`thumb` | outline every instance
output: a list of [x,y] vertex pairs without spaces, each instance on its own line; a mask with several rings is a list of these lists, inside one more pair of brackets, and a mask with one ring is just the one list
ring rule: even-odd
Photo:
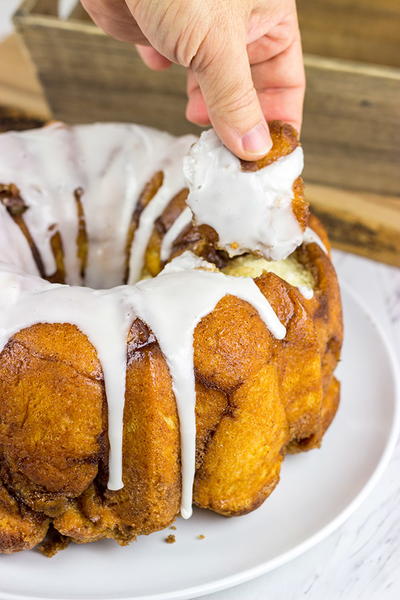
[[151,69],[158,71],[164,70],[170,66],[171,62],[156,50],[150,46],[146,46],[137,44],[136,47],[137,50],[144,63]]
[[256,160],[268,153],[272,146],[272,142],[267,124],[261,108],[253,82],[245,41],[240,45],[236,39],[231,44],[226,44],[220,52],[215,54],[211,60],[203,59],[196,56],[192,64],[192,68],[195,74],[207,107],[210,120],[222,142],[237,156],[245,160]]

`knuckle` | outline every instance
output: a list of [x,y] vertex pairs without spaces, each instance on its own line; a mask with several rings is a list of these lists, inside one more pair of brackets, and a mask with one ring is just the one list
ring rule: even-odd
[[203,34],[202,38],[197,47],[196,52],[192,57],[190,65],[191,69],[196,73],[200,75],[206,71],[209,70],[210,66],[217,63],[222,52],[222,49],[219,40],[217,40],[210,29]]
[[254,104],[256,96],[254,87],[250,85],[246,85],[239,81],[235,81],[222,87],[212,103],[214,106],[209,107],[218,113],[223,113],[226,117],[238,113],[243,113],[250,109]]
[[204,69],[204,63],[210,60],[209,53],[210,55],[209,32],[203,28],[205,27],[198,27],[197,24],[192,22],[189,27],[184,28],[178,38],[176,46],[176,52],[179,64],[198,72]]

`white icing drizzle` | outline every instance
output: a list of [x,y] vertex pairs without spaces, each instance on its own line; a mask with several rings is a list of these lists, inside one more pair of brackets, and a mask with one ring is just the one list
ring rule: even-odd
[[190,208],[186,207],[177,218],[170,228],[168,230],[164,236],[161,247],[160,255],[161,261],[166,261],[170,257],[172,249],[172,245],[178,237],[192,221],[192,212]]
[[131,250],[129,270],[129,284],[133,284],[139,280],[141,275],[145,253],[156,219],[161,215],[173,197],[181,190],[185,187],[183,175],[182,164],[183,158],[195,138],[192,136],[186,136],[176,139],[174,145],[169,148],[171,156],[166,158],[161,164],[157,170],[162,170],[164,175],[163,184],[152,199],[144,209],[140,216],[139,226],[135,233]]
[[321,239],[315,231],[309,227],[306,227],[306,228],[303,234],[303,243],[307,244],[316,243],[321,249],[325,254],[328,254],[327,248],[326,248]]
[[[131,282],[139,278],[144,254],[155,220],[175,194],[184,187],[181,162],[184,154],[195,140],[194,136],[175,137],[143,126],[109,123],[67,127],[58,123],[44,128],[25,132],[8,132],[0,135],[0,183],[17,185],[24,201],[29,208],[24,214],[24,218],[44,263],[46,275],[50,276],[55,270],[54,257],[49,243],[54,231],[49,229],[55,225],[61,233],[67,280],[71,285],[86,285],[98,288],[112,287],[123,283],[127,234],[134,209],[144,186],[157,171],[164,170],[164,182],[155,198],[142,213],[133,251]],[[87,229],[89,253],[85,281],[82,281],[76,247],[78,229],[77,208],[74,192],[78,187],[83,189],[82,201]]]
[[39,275],[36,265],[33,259],[31,250],[28,243],[18,227],[13,220],[4,206],[0,202],[0,263],[13,264],[23,272],[35,275]]
[[70,138],[70,129],[58,124],[49,127],[20,133],[10,132],[0,135],[0,182],[4,184],[16,183],[25,202],[30,207],[23,216],[42,258],[47,276],[55,272],[55,263],[50,244],[50,240],[54,232],[51,228],[56,224],[62,236],[63,242],[65,264],[71,283],[80,284],[79,265],[75,250],[76,246],[77,225],[75,201],[73,196],[74,182],[73,154],[69,151],[71,147]]
[[126,238],[130,222],[138,199],[145,185],[158,170],[162,169],[162,162],[169,153],[174,151],[176,139],[170,135],[145,127],[121,124],[94,124],[74,128],[75,143],[81,171],[85,176],[81,185],[83,189],[82,202],[85,210],[87,232],[89,241],[85,284],[93,288],[112,287],[123,283],[125,262]]
[[126,342],[128,333],[134,317],[123,286],[109,290],[95,290],[83,287],[51,284],[40,278],[23,274],[5,265],[0,266],[0,353],[11,336],[21,330],[37,323],[69,323],[77,326],[88,338],[95,348],[103,370],[105,388],[108,406],[108,416],[109,420],[108,433],[110,445],[109,468],[110,472],[108,487],[113,490],[122,488],[122,430],[125,388],[126,362]]
[[211,312],[225,295],[230,294],[249,302],[256,309],[270,331],[276,338],[281,339],[285,336],[286,331],[268,302],[251,278],[230,277],[219,272],[213,272],[197,268],[208,264],[197,259],[188,252],[173,260],[158,277],[139,282],[136,287],[138,294],[135,303],[135,308],[138,315],[151,329],[155,335],[169,367],[180,421],[181,440],[182,491],[181,516],[189,519],[192,509],[192,490],[195,471],[195,454],[196,432],[195,409],[195,386],[193,362],[193,336],[195,328],[202,318]]
[[169,367],[180,423],[182,478],[181,514],[185,519],[191,515],[192,492],[195,469],[196,424],[195,419],[195,387],[193,363],[193,336],[195,328],[202,318],[211,312],[225,295],[230,294],[248,302],[256,309],[270,331],[279,340],[287,333],[269,303],[251,278],[233,277],[203,269],[207,264],[187,252],[170,263],[158,277],[142,281],[133,286],[119,286],[107,291],[74,286],[51,284],[37,277],[23,274],[5,265],[0,265],[0,352],[14,333],[37,323],[71,323],[81,330],[95,347],[103,370],[109,417],[108,428],[110,447],[108,488],[114,490],[123,488],[122,461],[123,422],[126,372],[126,339],[133,321],[137,316],[148,325],[155,335]]
[[303,168],[303,152],[301,147],[297,147],[293,152],[254,172],[246,172],[242,170],[240,160],[236,157],[221,143],[213,129],[202,133],[198,142],[194,144],[184,162],[184,173],[190,191],[187,202],[194,214],[196,223],[210,225],[218,233],[220,247],[226,250],[230,256],[258,251],[267,259],[278,260],[284,259],[301,243],[303,233],[292,209],[293,185]]

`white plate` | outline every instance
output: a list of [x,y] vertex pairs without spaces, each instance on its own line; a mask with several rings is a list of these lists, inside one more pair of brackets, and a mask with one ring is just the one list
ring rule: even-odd
[[[106,599],[165,600],[192,598],[241,583],[273,569],[301,554],[339,527],[367,496],[386,466],[397,437],[398,412],[395,362],[387,342],[369,314],[346,289],[343,293],[346,335],[342,362],[337,373],[342,382],[342,401],[337,417],[325,437],[322,449],[285,458],[279,487],[260,509],[244,517],[227,519],[205,511],[197,511],[190,521],[177,520],[176,544],[166,544],[164,540],[169,531],[142,537],[128,548],[121,548],[111,541],[71,547],[49,560],[34,552],[0,557],[0,600],[32,599],[71,600]],[[200,533],[206,536],[203,541],[196,538]]]

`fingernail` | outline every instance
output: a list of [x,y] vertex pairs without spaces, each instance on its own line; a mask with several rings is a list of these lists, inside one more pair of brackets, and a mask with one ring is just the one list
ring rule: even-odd
[[259,124],[242,136],[242,146],[244,151],[253,155],[262,156],[268,153],[272,146],[272,142],[268,128],[264,122],[260,122]]

